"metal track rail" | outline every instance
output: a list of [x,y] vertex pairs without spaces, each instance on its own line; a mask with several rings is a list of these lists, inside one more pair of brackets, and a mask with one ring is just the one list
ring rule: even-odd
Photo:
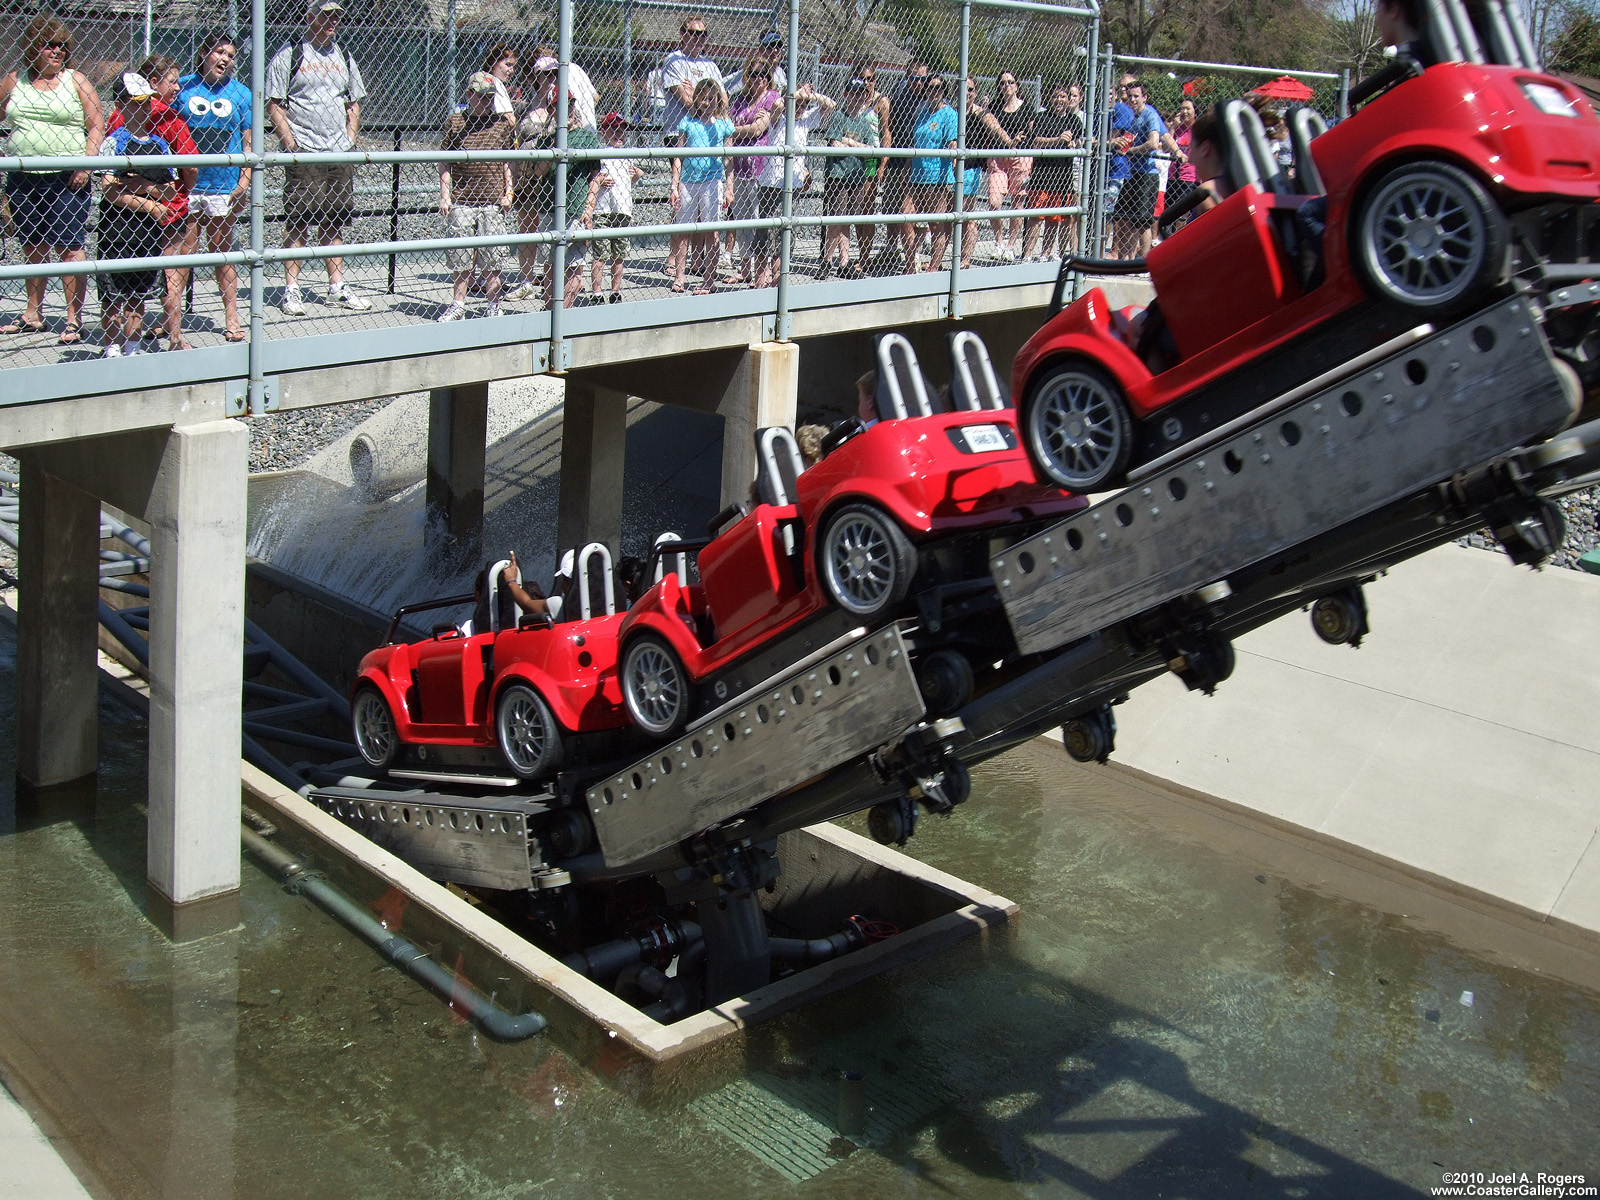
[[1048,651],[1218,582],[1250,565],[1521,445],[1533,443],[1561,428],[1576,412],[1575,378],[1553,357],[1528,302],[1516,297],[1406,348],[1144,478],[1142,482],[995,556],[990,564],[1019,649],[1025,654]]
[[585,795],[607,866],[625,864],[676,843],[856,757],[897,741],[924,715],[924,705],[899,627],[890,625],[821,660],[777,677],[735,709],[719,711],[716,719],[589,789]]

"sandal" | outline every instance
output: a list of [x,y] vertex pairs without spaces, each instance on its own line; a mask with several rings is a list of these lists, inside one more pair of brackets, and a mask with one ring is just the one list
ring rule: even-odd
[[81,323],[73,321],[67,323],[58,338],[58,345],[72,345],[81,342]]
[[672,283],[670,290],[676,294],[684,294],[686,291],[685,285],[678,283]]
[[225,341],[231,343],[240,343],[247,340],[247,336],[242,330],[229,330],[224,333]]
[[40,333],[46,331],[46,324],[41,320],[29,320],[26,316],[22,316],[0,327],[0,334]]

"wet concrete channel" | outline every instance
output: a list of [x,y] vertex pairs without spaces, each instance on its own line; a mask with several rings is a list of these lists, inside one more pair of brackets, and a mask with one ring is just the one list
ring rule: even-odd
[[[9,759],[15,713],[11,632],[0,627],[0,1072],[97,1196],[117,1197],[1016,1196],[1372,1197],[1426,1194],[1446,1170],[1595,1173],[1600,1164],[1600,955],[1317,854],[1120,770],[1078,767],[1047,742],[1028,745],[975,771],[973,799],[948,820],[926,820],[907,850],[929,863],[1016,899],[1023,910],[1007,935],[969,941],[760,1026],[708,1068],[646,1079],[639,1064],[603,1041],[567,1049],[550,1038],[496,1045],[246,858],[239,929],[173,947],[142,916],[144,725],[111,702],[102,704],[102,768],[95,791],[57,809],[18,808]],[[834,1134],[840,1070],[863,1073],[868,1114],[852,1139]]]

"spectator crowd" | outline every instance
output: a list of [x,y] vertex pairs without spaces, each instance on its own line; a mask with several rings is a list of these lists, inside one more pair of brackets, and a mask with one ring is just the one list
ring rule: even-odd
[[[821,191],[817,278],[944,270],[947,257],[971,267],[987,228],[992,262],[1050,259],[1076,249],[1082,185],[1084,159],[1059,153],[1090,147],[1094,121],[1075,80],[1044,81],[1036,104],[1016,71],[999,70],[991,94],[977,78],[952,79],[914,57],[889,92],[878,87],[878,63],[852,65],[836,97],[786,79],[784,37],[768,29],[727,74],[712,55],[704,17],[689,15],[657,72],[662,143],[673,151],[666,201],[673,230],[663,272],[672,292],[771,287],[780,265],[780,230],[762,223],[785,217],[785,173],[792,169],[795,196]],[[438,164],[440,234],[467,244],[445,251],[452,291],[438,321],[500,315],[506,302],[572,305],[588,288],[595,300],[621,300],[643,165],[625,153],[639,127],[622,112],[600,112],[601,93],[581,64],[568,64],[565,145],[571,151],[560,197],[553,161],[496,160],[493,154],[557,146],[559,68],[552,46],[491,47],[438,134],[441,150],[484,153]],[[15,156],[132,159],[164,155],[251,152],[251,91],[233,73],[239,45],[226,33],[204,38],[192,70],[158,53],[111,78],[109,111],[73,59],[73,32],[56,17],[40,16],[24,31],[21,66],[0,81],[0,112]],[[29,265],[83,261],[92,208],[98,207],[96,252],[101,263],[233,250],[238,219],[250,206],[251,170],[235,166],[179,168],[155,163],[95,171],[16,170],[7,177],[7,223]],[[1111,140],[1103,230],[1088,231],[1089,252],[1130,258],[1149,252],[1163,204],[1176,204],[1205,179],[1192,159],[1196,106],[1186,98],[1164,119],[1135,75],[1116,79],[1107,101]],[[360,62],[339,42],[340,0],[311,0],[302,35],[278,47],[265,67],[265,122],[285,153],[340,155],[358,148],[367,87]],[[186,349],[183,305],[189,271],[135,266],[94,272],[105,356]],[[357,214],[354,162],[289,163],[282,182],[283,247],[338,248]],[[324,310],[368,311],[373,303],[347,280],[341,255],[324,256]],[[3,334],[45,332],[46,275],[28,278],[23,309],[0,326]],[[236,269],[226,264],[213,270],[227,341],[242,341]],[[86,275],[65,275],[61,345],[82,340]],[[499,244],[494,239],[553,232],[559,199],[569,230],[563,279],[555,279],[550,242]],[[307,315],[302,256],[286,258],[279,307],[287,317]],[[723,234],[704,228],[721,220],[750,223]],[[952,251],[956,203],[968,218]],[[792,142],[802,152],[790,160],[772,150]],[[961,129],[958,88],[966,93],[965,129]]]

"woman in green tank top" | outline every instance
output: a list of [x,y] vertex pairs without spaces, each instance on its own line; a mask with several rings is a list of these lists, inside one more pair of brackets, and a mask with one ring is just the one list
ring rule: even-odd
[[[71,65],[72,34],[59,20],[41,15],[29,24],[22,39],[25,68],[0,79],[0,119],[12,125],[10,154],[26,158],[96,156],[104,133],[104,120],[95,90]],[[83,261],[91,193],[89,171],[34,170],[11,172],[6,191],[26,264]],[[0,326],[0,333],[39,333],[45,330],[42,308],[48,278],[43,274],[26,279],[26,304],[21,317]],[[62,345],[79,342],[84,276],[67,276],[61,279],[66,302],[66,322],[58,340]]]

